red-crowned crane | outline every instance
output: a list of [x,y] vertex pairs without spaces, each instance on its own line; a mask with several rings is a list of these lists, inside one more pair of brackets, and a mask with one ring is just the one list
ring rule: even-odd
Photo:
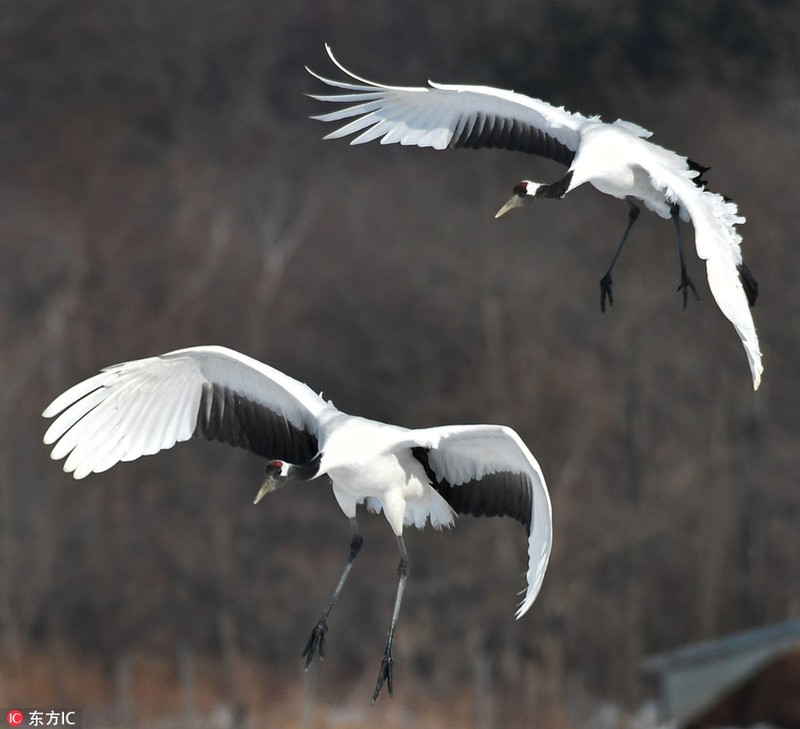
[[708,285],[721,311],[732,322],[743,343],[751,371],[754,389],[758,388],[763,370],[759,344],[751,312],[759,287],[742,260],[737,224],[744,223],[735,203],[707,190],[701,175],[708,169],[647,140],[652,133],[634,123],[618,120],[609,124],[514,92],[483,86],[430,84],[426,87],[403,87],[383,85],[357,76],[340,64],[326,44],[331,61],[351,80],[343,81],[328,79],[308,69],[310,74],[341,92],[328,95],[309,94],[319,101],[346,104],[343,108],[313,118],[328,122],[351,120],[324,137],[330,139],[356,134],[350,144],[362,144],[379,138],[381,144],[396,143],[437,149],[494,147],[536,154],[569,166],[561,180],[548,184],[524,180],[515,185],[512,198],[497,212],[496,217],[537,198],[560,198],[587,181],[602,192],[627,201],[629,213],[627,226],[601,283],[601,310],[612,301],[612,270],[639,213],[637,201],[664,218],[673,218],[677,240],[680,266],[680,285],[685,309],[689,290],[698,296],[685,266],[678,219],[693,222],[697,255],[706,261]]
[[350,521],[352,535],[348,559],[334,591],[303,651],[307,670],[317,651],[322,659],[328,618],[363,543],[356,519],[357,505],[364,503],[370,511],[383,512],[396,537],[400,555],[394,608],[372,702],[377,699],[385,682],[392,695],[393,644],[398,615],[410,564],[403,538],[404,525],[423,528],[428,520],[436,530],[453,524],[455,514],[511,517],[522,523],[528,536],[527,588],[516,614],[518,619],[531,607],[540,589],[552,546],[552,521],[550,501],[543,474],[534,456],[513,429],[498,425],[460,425],[410,429],[345,414],[301,382],[238,352],[218,346],[201,346],[112,366],[67,390],[47,407],[42,416],[55,419],[44,435],[45,444],[53,444],[52,459],[66,458],[63,469],[78,479],[108,470],[117,463],[153,454],[196,436],[244,448],[266,459],[266,474],[254,503],[288,481],[319,479],[330,484],[339,506]]

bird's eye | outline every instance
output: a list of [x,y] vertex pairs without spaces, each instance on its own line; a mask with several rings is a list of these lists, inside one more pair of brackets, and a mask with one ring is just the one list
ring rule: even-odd
[[527,184],[524,180],[514,185],[513,192],[518,195],[525,195],[527,192]]

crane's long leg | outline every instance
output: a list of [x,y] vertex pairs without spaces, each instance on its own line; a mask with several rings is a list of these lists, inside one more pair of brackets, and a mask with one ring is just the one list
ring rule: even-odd
[[632,197],[626,197],[625,200],[628,206],[629,212],[627,226],[620,242],[612,258],[611,262],[607,271],[600,281],[601,295],[601,312],[605,311],[606,298],[608,301],[609,305],[613,305],[612,287],[612,279],[611,274],[631,230],[640,213],[640,209],[633,201]]
[[328,629],[327,619],[342,589],[354,562],[360,551],[363,544],[363,538],[359,531],[355,516],[350,521],[352,536],[348,558],[331,598],[320,619],[314,627],[302,654],[306,658],[305,665],[307,671],[317,650],[321,661],[324,657],[324,643],[325,635]]
[[397,539],[401,557],[398,567],[398,583],[394,607],[385,649],[380,668],[376,686],[371,703],[374,704],[378,697],[385,682],[390,696],[393,696],[393,657],[392,653],[396,626],[405,585],[410,571],[410,561],[401,535]]
[[688,291],[691,290],[696,300],[699,300],[699,296],[695,287],[688,274],[685,263],[681,234],[680,229],[679,207],[673,204],[671,207],[671,216],[674,224],[680,265],[681,281],[676,291],[683,291],[683,308],[687,309]]

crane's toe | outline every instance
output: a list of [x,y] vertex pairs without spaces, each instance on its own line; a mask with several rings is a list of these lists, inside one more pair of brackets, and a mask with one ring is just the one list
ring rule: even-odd
[[688,292],[691,291],[695,299],[698,301],[700,300],[699,294],[685,269],[681,271],[681,281],[676,291],[683,291],[683,308],[686,309],[688,300]]
[[315,655],[318,652],[320,660],[324,660],[324,645],[325,635],[328,629],[327,622],[325,619],[321,619],[314,627],[303,651],[302,656],[306,658],[305,665],[307,671]]
[[609,305],[613,305],[612,284],[612,279],[610,273],[606,273],[600,281],[601,297],[601,312],[605,312],[606,308],[606,298],[608,301]]
[[378,677],[375,690],[372,697],[371,704],[374,704],[378,698],[384,684],[386,684],[389,695],[393,697],[393,660],[391,647],[388,647],[382,659]]

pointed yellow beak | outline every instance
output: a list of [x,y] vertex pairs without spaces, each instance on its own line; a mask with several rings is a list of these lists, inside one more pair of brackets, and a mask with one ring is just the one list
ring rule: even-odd
[[268,494],[275,489],[278,479],[275,477],[270,475],[265,478],[255,498],[253,503],[257,504]]
[[515,194],[512,198],[507,201],[498,211],[495,215],[495,219],[500,217],[509,211],[524,204],[525,198],[519,195]]

